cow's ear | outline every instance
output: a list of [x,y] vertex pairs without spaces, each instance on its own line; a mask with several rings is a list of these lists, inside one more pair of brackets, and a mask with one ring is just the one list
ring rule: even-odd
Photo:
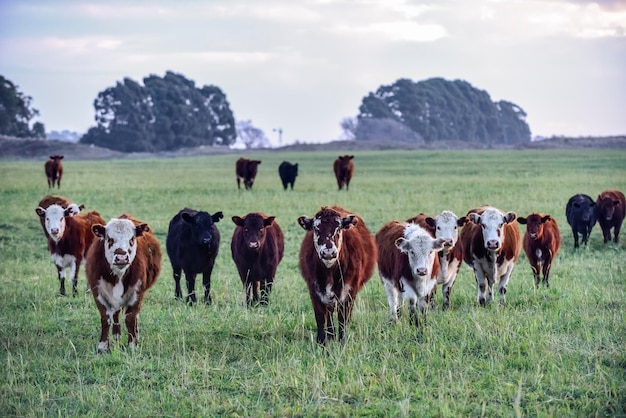
[[504,215],[504,219],[506,223],[510,223],[514,221],[515,220],[517,216],[515,212],[508,212]]
[[267,227],[271,225],[274,221],[275,220],[275,216],[270,216],[266,218],[264,218],[264,226]]
[[458,227],[462,227],[464,225],[468,222],[468,220],[467,216],[466,216],[457,220],[457,225]]
[[478,214],[474,212],[467,214],[467,216],[470,221],[477,225],[480,225],[481,221],[481,216]]
[[407,240],[403,237],[399,237],[395,242],[396,247],[404,254],[408,253],[410,245],[408,240]]
[[255,162],[260,165],[262,162],[261,160],[256,160]]
[[341,225],[343,229],[346,229],[351,227],[352,226],[357,224],[357,220],[355,215],[351,214],[346,216],[341,220]]
[[184,212],[181,214],[181,218],[184,222],[188,223],[192,223],[193,219],[193,218],[188,212]]
[[55,155],[50,155],[49,158],[51,159],[55,159]]
[[433,245],[433,251],[439,251],[443,250],[446,242],[446,239],[442,238],[437,238],[439,239],[434,240]]
[[348,159],[352,160],[354,157],[354,155],[350,155],[349,154]]
[[436,222],[434,218],[430,217],[425,217],[425,221],[428,226],[434,230],[436,229]]
[[309,218],[306,216],[300,216],[298,219],[298,224],[305,230],[312,230],[313,224],[313,220]]
[[232,221],[238,226],[244,227],[244,219],[238,216],[232,216]]
[[220,211],[213,214],[212,217],[213,222],[219,222],[220,219],[223,219],[224,216],[222,211]]
[[620,202],[618,201],[620,200],[614,200],[613,203],[614,206],[618,206]]
[[44,211],[46,210],[41,207],[37,207],[35,210],[39,217],[44,217],[46,212]]
[[137,225],[135,231],[135,236],[138,237],[142,236],[144,233],[148,233],[150,230],[150,228],[148,224],[144,223]]
[[65,157],[62,155],[58,155],[57,157],[58,159],[62,159]]
[[100,224],[93,224],[91,228],[92,231],[95,236],[101,239],[104,239],[105,235],[105,226]]
[[517,219],[518,223],[523,224],[523,225],[527,224],[527,219],[524,217],[518,217]]
[[73,203],[69,205],[68,206],[64,211],[64,216],[74,216],[79,214],[80,213],[80,209],[78,205],[74,203]]
[[[551,220],[551,216],[549,215],[545,215],[547,216],[542,217],[541,222],[544,223],[550,220]],[[519,219],[518,217],[518,223],[519,221],[520,217]]]

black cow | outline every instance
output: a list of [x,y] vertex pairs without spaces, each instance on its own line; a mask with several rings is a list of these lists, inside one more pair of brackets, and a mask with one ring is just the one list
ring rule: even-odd
[[590,196],[583,194],[577,194],[570,198],[566,206],[566,217],[569,224],[571,226],[574,238],[574,248],[579,248],[579,233],[582,234],[582,244],[587,245],[588,239],[593,227],[596,223],[597,219],[597,214],[596,203],[592,200]]
[[279,175],[283,184],[284,190],[287,190],[289,184],[291,186],[291,190],[293,190],[294,185],[296,178],[298,174],[298,164],[292,164],[284,160],[280,165],[278,169]]
[[211,305],[212,299],[210,293],[210,280],[216,257],[219,249],[220,235],[215,223],[223,218],[223,212],[217,212],[212,215],[206,212],[185,208],[175,215],[170,222],[166,243],[166,248],[172,266],[175,283],[175,297],[182,300],[182,294],[180,284],[181,272],[184,270],[188,293],[185,301],[192,304],[197,302],[195,291],[195,279],[197,274],[202,273],[203,277],[204,297],[204,302]]
[[236,162],[236,176],[238,188],[240,189],[241,183],[243,181],[246,190],[251,189],[255,180],[257,174],[258,166],[262,162],[259,160],[252,160],[241,157]]

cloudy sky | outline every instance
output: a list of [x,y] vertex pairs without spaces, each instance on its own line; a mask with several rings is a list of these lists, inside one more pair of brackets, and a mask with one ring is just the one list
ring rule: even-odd
[[174,1],[0,0],[0,72],[33,100],[48,131],[66,129],[84,132],[94,124],[93,101],[99,93],[127,76],[139,82],[150,73],[163,76],[168,69],[181,74],[200,85],[215,84],[225,92],[237,120],[250,120],[277,144],[277,128],[283,129],[283,145],[294,141],[323,142],[339,137],[341,119],[356,116],[363,96],[402,77],[418,81],[434,77],[466,80],[477,88],[487,91],[493,100],[510,100],[524,109],[533,135],[603,135],[626,134],[626,0],[593,1],[577,0],[183,0]]

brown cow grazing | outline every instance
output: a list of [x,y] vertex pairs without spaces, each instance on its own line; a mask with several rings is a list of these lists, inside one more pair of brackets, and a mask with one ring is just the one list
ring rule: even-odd
[[262,162],[259,160],[252,160],[241,157],[236,162],[236,174],[238,189],[240,189],[241,181],[243,181],[246,190],[251,189],[255,180],[257,173],[258,166]]
[[526,225],[526,231],[523,238],[523,247],[532,269],[536,288],[540,286],[540,274],[543,273],[543,281],[548,288],[549,286],[549,275],[552,262],[555,258],[560,248],[561,242],[560,232],[556,220],[549,215],[534,212],[526,217],[518,217],[517,220],[521,225]]
[[442,238],[433,238],[430,231],[415,223],[403,223],[395,221],[391,221],[382,226],[375,237],[378,250],[378,269],[388,300],[391,318],[396,321],[401,304],[400,297],[404,300],[409,299],[412,320],[419,326],[419,319],[417,315],[417,307],[423,316],[425,315],[436,287],[440,268],[437,252],[443,249],[446,240]]
[[256,212],[247,214],[245,217],[233,216],[232,219],[236,226],[231,241],[231,253],[246,293],[246,302],[248,307],[259,302],[265,306],[268,302],[278,265],[282,259],[284,251],[284,237],[281,229],[275,221],[275,217]]
[[611,228],[613,228],[614,243],[618,243],[621,226],[626,215],[626,199],[623,193],[615,189],[608,189],[599,194],[596,203],[598,217],[598,221],[602,230],[605,244],[611,240]]
[[304,216],[298,218],[299,225],[307,231],[302,242],[299,257],[299,267],[302,275],[307,284],[315,315],[317,326],[317,344],[324,345],[327,339],[336,337],[333,322],[333,314],[337,309],[339,326],[338,339],[343,342],[346,327],[350,320],[355,299],[362,286],[371,278],[377,260],[377,249],[372,235],[361,218],[336,205],[332,207],[323,207],[311,218]]
[[92,227],[93,234],[98,238],[91,247],[88,254],[86,267],[87,279],[100,314],[101,326],[101,334],[97,349],[98,353],[109,352],[109,330],[112,326],[113,339],[119,339],[121,330],[119,319],[120,313],[124,309],[124,318],[128,334],[128,345],[132,348],[138,344],[138,330],[137,319],[145,293],[157,280],[161,267],[161,250],[158,242],[151,232],[149,225],[127,215],[123,215],[118,218],[110,220],[107,224],[97,224]]
[[343,156],[339,156],[334,162],[333,167],[337,182],[339,190],[345,185],[347,191],[349,188],[349,184],[351,180],[354,170],[353,155],[345,155]]
[[473,267],[478,289],[478,300],[481,306],[484,306],[493,299],[493,286],[496,280],[500,283],[498,287],[500,295],[500,300],[502,304],[506,303],[505,295],[507,291],[507,287],[512,271],[521,251],[521,236],[516,220],[516,215],[513,211],[505,213],[499,209],[487,206],[471,210],[467,213],[467,217],[470,222],[466,223],[461,232],[460,237],[463,246],[464,260],[467,264]]
[[[444,248],[438,252],[438,260],[440,265],[439,274],[437,278],[437,284],[443,286],[443,308],[448,310],[450,303],[450,294],[463,261],[463,251],[462,242],[458,240],[458,228],[463,226],[468,221],[466,217],[459,218],[451,211],[445,210],[434,218],[421,214],[407,220],[407,222],[412,222],[417,224],[429,231],[433,237],[444,239]],[[432,301],[434,304],[434,297]]]
[[57,188],[60,188],[63,171],[63,166],[60,160],[65,157],[62,155],[51,155],[49,160],[46,161],[45,166],[45,171],[49,188],[53,188],[56,182]]
[[66,208],[57,204],[51,204],[47,208],[39,207],[35,209],[43,224],[48,241],[48,246],[52,260],[57,268],[60,285],[59,295],[65,295],[65,268],[71,268],[69,277],[72,284],[73,294],[77,294],[77,282],[80,266],[94,238],[91,232],[91,225],[105,221],[96,211],[78,214],[79,208],[76,204],[69,204]]

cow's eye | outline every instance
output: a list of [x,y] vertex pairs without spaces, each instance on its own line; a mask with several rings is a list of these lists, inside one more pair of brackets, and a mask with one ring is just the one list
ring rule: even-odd
[[259,233],[262,233],[263,232],[263,228],[260,228],[259,231]]
[[129,244],[130,246],[134,246],[135,244],[135,237],[134,237],[129,240]]
[[113,246],[114,242],[115,241],[111,238],[109,238],[108,237],[107,242],[109,248]]
[[441,230],[441,227],[439,226],[437,226],[437,230]]
[[248,232],[250,230],[248,228],[244,228],[244,232]]

